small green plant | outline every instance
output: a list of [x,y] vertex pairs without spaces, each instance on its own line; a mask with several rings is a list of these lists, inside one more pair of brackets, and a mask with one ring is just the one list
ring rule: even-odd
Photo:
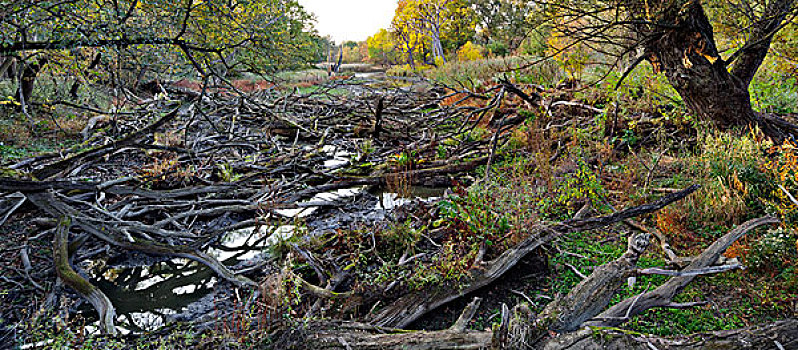
[[230,164],[226,163],[219,163],[217,167],[219,171],[219,177],[222,182],[234,182],[240,179],[243,176],[234,172],[233,168]]
[[466,193],[466,197],[452,197],[448,200],[439,202],[440,214],[445,220],[449,220],[453,225],[464,231],[464,236],[469,239],[473,239],[475,243],[481,242],[488,246],[492,246],[502,240],[509,233],[511,228],[507,217],[495,211],[491,201],[486,201],[484,196],[478,191]]
[[484,140],[490,137],[491,132],[487,129],[483,127],[475,127],[472,131],[467,134],[466,138],[466,142],[472,142]]
[[447,155],[447,149],[445,145],[441,144],[440,144],[437,146],[436,153],[437,158],[442,159],[446,159]]
[[371,139],[365,139],[360,142],[360,152],[363,154],[367,155],[372,153],[376,150]]
[[528,121],[533,121],[537,116],[537,115],[534,110],[526,109],[519,109],[518,112],[519,115],[524,118]]
[[787,267],[792,265],[797,261],[798,253],[796,250],[796,237],[783,229],[770,230],[762,237],[753,242],[749,251],[744,256],[746,264],[751,268],[773,275],[780,273]]
[[426,287],[436,285],[443,287],[447,286],[451,288],[451,283],[457,283],[468,277],[470,268],[476,257],[478,249],[473,249],[473,247],[467,247],[451,242],[446,242],[438,254],[432,260],[431,264],[424,269],[417,269],[408,279],[407,284],[411,289],[420,290]]
[[553,219],[561,219],[565,216],[569,216],[573,214],[577,208],[572,205],[582,202],[589,201],[594,208],[603,206],[602,198],[606,195],[605,190],[601,181],[595,171],[586,163],[580,159],[576,161],[576,169],[572,172],[565,174],[562,179],[558,180],[558,184],[554,187],[549,195],[542,198],[539,203],[540,208],[539,211],[544,216]]
[[624,144],[626,144],[630,146],[634,146],[638,141],[639,139],[638,137],[633,130],[628,129],[624,129],[626,130],[623,130],[623,134],[619,136],[616,136],[612,141],[612,143],[620,142]]

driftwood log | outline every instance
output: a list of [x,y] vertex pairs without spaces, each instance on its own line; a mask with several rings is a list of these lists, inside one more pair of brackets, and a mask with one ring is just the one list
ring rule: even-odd
[[107,334],[117,334],[114,325],[115,309],[108,298],[105,294],[76,272],[72,267],[69,260],[68,246],[71,221],[67,218],[62,218],[55,232],[55,237],[53,245],[53,254],[55,267],[58,277],[64,284],[77,292],[91,304],[98,311],[100,329]]
[[[517,305],[511,313],[506,310],[502,313],[502,324],[492,330],[470,331],[460,327],[463,318],[471,314],[469,305],[452,328],[441,331],[412,331],[359,323],[335,322],[314,322],[304,326],[285,329],[277,333],[274,339],[276,348],[296,349],[307,348],[334,349],[610,349],[798,349],[798,320],[787,320],[764,326],[730,331],[714,332],[681,337],[667,338],[639,334],[613,327],[587,326],[598,322],[619,325],[634,315],[653,307],[684,307],[673,305],[672,300],[695,275],[675,277],[657,290],[630,298],[612,307],[597,317],[628,277],[635,275],[635,261],[648,246],[650,237],[647,233],[630,237],[628,250],[622,257],[598,268],[564,297],[549,304],[540,316],[533,315],[525,304]],[[778,223],[773,217],[765,217],[745,222],[717,241],[703,252],[685,272],[713,264],[721,253],[735,241],[757,227]],[[614,317],[621,309],[623,314]]]
[[564,234],[575,232],[586,231],[608,226],[630,218],[657,211],[672,203],[684,198],[698,189],[698,186],[691,186],[679,192],[668,195],[652,203],[624,210],[608,216],[584,219],[576,219],[554,224],[540,224],[529,229],[528,238],[512,248],[507,250],[494,260],[481,262],[479,268],[471,270],[471,274],[465,282],[460,282],[460,288],[452,288],[442,287],[432,291],[424,290],[406,295],[370,318],[368,322],[383,327],[405,327],[430,311],[444,304],[489,284],[497,279],[514,266],[524,257],[537,248],[554,240]]
[[[667,350],[737,349],[742,350],[777,349],[798,349],[798,320],[785,320],[763,326],[734,330],[694,334],[694,335],[669,338],[644,335],[617,329],[607,328],[583,329],[548,340],[540,346],[517,346],[512,349],[581,350],[650,350],[654,349]],[[277,333],[274,349],[328,349],[332,350],[369,349],[394,349],[417,350],[448,349],[496,349],[491,331],[473,331],[461,332],[450,330],[434,332],[397,330],[378,328],[366,324],[346,323],[313,322],[301,328]]]

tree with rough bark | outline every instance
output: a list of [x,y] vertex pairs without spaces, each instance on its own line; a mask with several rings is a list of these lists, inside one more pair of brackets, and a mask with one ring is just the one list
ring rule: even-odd
[[419,54],[420,48],[423,44],[422,39],[418,32],[414,28],[414,20],[411,14],[414,12],[414,2],[401,0],[398,5],[393,19],[391,23],[391,31],[397,43],[396,48],[400,56],[404,56],[404,62],[412,68],[415,68],[416,56]]
[[[692,0],[666,1],[608,0],[547,1],[546,6],[554,21],[556,31],[561,35],[583,43],[599,53],[617,57],[621,61],[633,56],[626,70],[627,74],[643,61],[649,61],[655,72],[664,74],[692,112],[697,116],[711,121],[721,129],[758,126],[765,134],[778,141],[798,136],[798,127],[778,117],[754,112],[748,87],[768,54],[775,36],[795,19],[798,8],[793,0],[744,0],[727,3]],[[730,47],[719,47],[713,22],[722,26],[725,32],[734,31],[740,44]],[[708,3],[712,9],[712,16],[720,19],[713,21],[706,9]]]

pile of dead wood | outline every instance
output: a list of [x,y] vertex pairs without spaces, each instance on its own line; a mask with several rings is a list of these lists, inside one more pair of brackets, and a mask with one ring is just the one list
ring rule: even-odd
[[[525,120],[514,113],[505,113],[507,105],[545,111],[546,102],[531,89],[505,81],[481,93],[429,87],[424,88],[357,86],[358,92],[344,97],[333,94],[340,84],[308,94],[282,94],[271,91],[245,94],[152,100],[131,113],[106,116],[86,132],[87,140],[81,146],[7,165],[9,175],[0,179],[0,225],[9,220],[36,220],[36,238],[52,240],[52,271],[36,274],[28,265],[22,275],[5,277],[23,288],[43,289],[51,276],[89,301],[98,312],[102,331],[114,334],[114,307],[106,296],[74,269],[77,262],[91,257],[81,247],[103,245],[118,251],[135,251],[151,255],[188,258],[210,267],[218,276],[237,288],[258,289],[258,267],[235,272],[207,253],[222,235],[233,230],[267,224],[278,216],[277,210],[307,206],[306,200],[319,193],[356,186],[383,186],[394,177],[407,177],[447,184],[453,177],[494,161],[499,147],[508,140],[508,131]],[[411,291],[356,322],[312,321],[275,331],[272,343],[279,348],[360,349],[522,349],[529,348],[554,349],[637,348],[641,349],[738,348],[798,348],[798,322],[791,320],[753,329],[665,339],[624,332],[616,327],[651,308],[685,308],[697,305],[675,303],[673,298],[698,276],[741,268],[721,261],[721,254],[733,243],[757,227],[778,223],[769,217],[749,221],[728,233],[696,257],[680,258],[672,254],[673,268],[639,269],[635,263],[654,238],[669,253],[667,242],[631,219],[652,213],[695,192],[695,185],[645,205],[622,210],[608,216],[581,218],[530,227],[527,238],[491,260],[476,262],[458,288],[437,288]],[[490,331],[465,330],[480,301],[475,299],[448,331],[406,331],[401,329],[435,309],[497,280],[531,252],[565,234],[592,230],[624,222],[644,232],[631,236],[625,255],[600,267],[567,294],[549,304],[540,315],[533,315],[525,305],[504,306],[500,323]],[[610,306],[610,301],[623,285],[646,273],[673,276],[660,287]],[[305,281],[302,289],[321,304],[347,298],[369,310],[375,301],[346,291],[332,290],[333,281],[319,287]],[[328,146],[346,154],[341,165],[327,168]],[[414,154],[415,162],[393,167],[397,153]],[[493,133],[480,140],[463,136],[482,126]],[[442,159],[437,146],[451,139],[460,140]]]

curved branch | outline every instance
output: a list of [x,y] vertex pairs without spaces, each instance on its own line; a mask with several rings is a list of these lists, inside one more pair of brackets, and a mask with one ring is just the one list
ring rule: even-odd
[[62,217],[55,232],[53,248],[53,258],[57,275],[65,284],[73,289],[77,292],[84,298],[89,301],[98,312],[100,328],[104,333],[114,335],[116,331],[114,324],[115,309],[106,295],[95,286],[78,274],[71,266],[69,262],[68,251],[68,234],[71,224],[71,220],[65,217]]
[[672,279],[654,290],[631,297],[617,304],[600,314],[597,321],[585,323],[591,326],[607,326],[614,327],[626,322],[629,318],[655,307],[664,307],[670,304],[675,296],[679,294],[685,287],[695,279],[696,275],[688,273],[697,270],[702,270],[714,264],[723,253],[735,242],[741,238],[748,232],[761,226],[777,224],[779,220],[773,217],[768,216],[762,218],[754,219],[744,223],[731,231],[726,235],[715,242],[700,255],[683,271],[683,275]]

